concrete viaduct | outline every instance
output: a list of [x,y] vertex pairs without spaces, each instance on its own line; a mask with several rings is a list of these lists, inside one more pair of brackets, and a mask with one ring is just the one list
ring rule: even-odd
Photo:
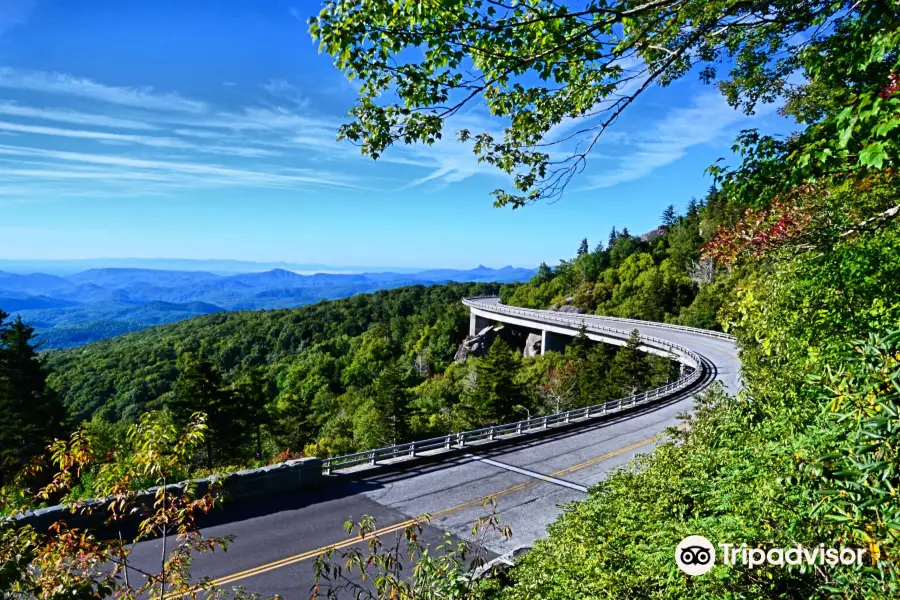
[[562,349],[567,339],[576,336],[583,329],[587,337],[594,341],[621,346],[627,343],[632,330],[637,330],[641,338],[640,350],[673,359],[692,369],[700,368],[695,354],[705,355],[709,362],[708,367],[716,370],[717,376],[731,392],[738,390],[737,370],[739,366],[733,337],[722,333],[693,328],[634,320],[513,307],[501,304],[498,297],[475,297],[463,299],[464,304],[470,308],[470,336],[495,323],[503,323],[540,332],[542,341],[541,352]]

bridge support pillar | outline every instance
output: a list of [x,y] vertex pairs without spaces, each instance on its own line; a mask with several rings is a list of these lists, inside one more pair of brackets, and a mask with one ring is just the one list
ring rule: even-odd
[[566,337],[546,330],[541,331],[541,355],[548,351],[562,351],[565,347]]
[[485,328],[491,325],[492,323],[489,319],[477,315],[473,313],[470,313],[470,324],[469,335],[473,336]]

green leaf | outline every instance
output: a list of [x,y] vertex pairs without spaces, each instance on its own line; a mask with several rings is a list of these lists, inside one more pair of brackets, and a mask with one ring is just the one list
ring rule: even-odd
[[888,156],[883,143],[881,142],[874,142],[865,148],[859,155],[859,164],[876,169],[881,169],[885,160]]

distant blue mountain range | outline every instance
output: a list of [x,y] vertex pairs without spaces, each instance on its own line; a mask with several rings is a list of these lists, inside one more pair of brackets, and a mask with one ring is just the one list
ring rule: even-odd
[[0,309],[12,314],[18,314],[36,328],[43,349],[60,348],[78,345],[196,316],[224,311],[287,308],[356,294],[409,285],[453,282],[515,282],[529,279],[537,270],[509,266],[497,269],[480,266],[470,270],[436,269],[413,273],[383,272],[301,274],[290,270],[281,269],[233,274],[220,274],[204,271],[186,271],[137,268],[96,268],[64,276],[41,273],[15,273],[0,271]]

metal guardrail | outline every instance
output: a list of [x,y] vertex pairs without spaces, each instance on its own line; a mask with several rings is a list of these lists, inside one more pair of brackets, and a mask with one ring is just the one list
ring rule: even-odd
[[[330,474],[336,469],[346,468],[362,464],[376,465],[380,461],[403,457],[414,457],[421,453],[439,449],[463,448],[469,443],[502,439],[536,432],[552,426],[591,419],[624,409],[654,401],[691,387],[702,375],[702,361],[699,355],[687,348],[669,341],[649,336],[641,336],[642,340],[649,341],[677,350],[692,359],[698,367],[686,376],[664,386],[624,398],[595,405],[483,428],[449,434],[434,438],[369,450],[322,460],[324,474]],[[490,305],[491,310],[513,314],[533,314],[527,309],[517,309],[501,305]],[[585,329],[610,331],[628,337],[628,332],[585,322]],[[541,314],[542,319],[561,322],[571,327],[571,320]],[[470,306],[470,302],[481,298],[466,298],[463,302]]]

